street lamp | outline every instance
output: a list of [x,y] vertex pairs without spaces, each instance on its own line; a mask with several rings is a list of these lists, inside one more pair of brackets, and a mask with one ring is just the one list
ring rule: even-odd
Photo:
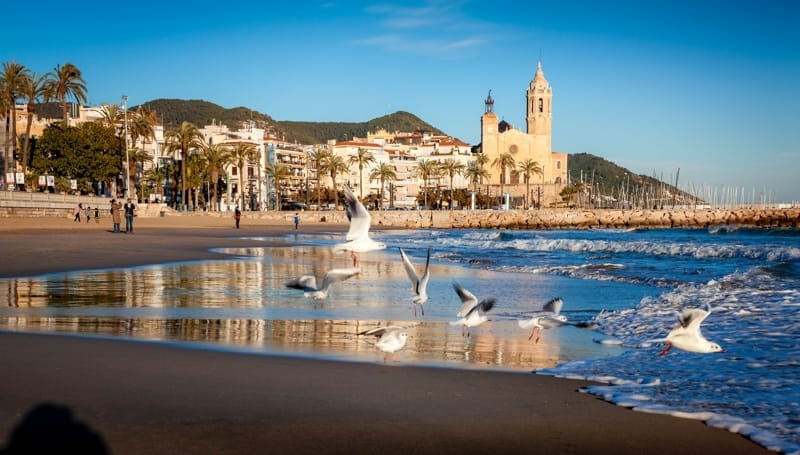
[[125,190],[125,195],[126,199],[130,197],[130,191],[129,187],[130,181],[129,149],[128,144],[128,135],[127,112],[127,96],[123,94],[122,98],[123,102],[124,122],[124,141],[126,161],[125,164],[126,175]]

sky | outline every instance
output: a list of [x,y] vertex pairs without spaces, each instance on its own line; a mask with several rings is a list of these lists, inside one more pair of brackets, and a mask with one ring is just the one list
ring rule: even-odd
[[525,131],[525,93],[540,61],[553,91],[553,150],[558,152],[594,154],[638,173],[678,182],[680,188],[739,193],[773,202],[800,201],[800,27],[800,2],[792,0],[561,1],[557,2],[421,1],[388,2],[326,1],[203,3],[141,1],[129,4],[64,8],[64,3],[46,0],[34,4],[39,13],[30,13],[31,4],[17,1],[3,7],[5,17],[17,18],[18,32],[0,41],[0,62],[19,62],[39,75],[69,61],[81,69],[87,86],[88,105],[119,104],[126,94],[129,107],[159,98],[202,99],[228,108],[246,106],[278,120],[363,122],[398,111],[408,111],[448,134],[473,145],[480,142],[480,118],[490,88],[497,116]]

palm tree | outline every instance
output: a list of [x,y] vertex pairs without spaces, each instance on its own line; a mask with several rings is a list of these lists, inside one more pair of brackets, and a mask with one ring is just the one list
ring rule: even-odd
[[204,176],[206,167],[207,166],[203,155],[199,153],[194,153],[189,155],[186,165],[186,184],[188,188],[193,189],[192,194],[192,206],[196,209],[198,206],[198,194],[204,180]]
[[220,173],[227,166],[232,163],[233,158],[229,148],[220,144],[206,145],[202,149],[207,166],[207,170],[210,175],[211,191],[211,211],[219,211],[217,192],[217,185]]
[[510,153],[506,152],[499,155],[492,163],[493,166],[500,169],[500,192],[501,202],[504,194],[504,186],[506,178],[506,169],[511,168],[513,169],[515,165],[515,161],[513,157]]
[[281,197],[280,199],[281,189],[280,182],[290,175],[291,175],[291,170],[286,164],[279,162],[274,163],[268,163],[265,167],[266,175],[270,177],[273,181],[276,198],[275,203],[275,210],[281,210]]
[[332,184],[334,195],[334,207],[338,207],[338,191],[336,181],[337,175],[349,172],[349,167],[343,157],[329,153],[321,164],[320,170],[329,173],[332,180]]
[[[132,149],[130,149],[134,154],[144,150],[145,146],[145,142],[147,138],[155,138],[155,132],[153,123],[151,123],[152,119],[153,118],[142,116],[141,106],[131,117],[128,123],[128,133],[131,138]],[[139,137],[142,137],[142,149],[136,149],[136,144]],[[133,188],[135,186],[128,182],[129,188]],[[136,159],[129,157],[136,164]],[[133,167],[130,169],[134,170],[134,175],[137,170]],[[140,163],[144,164],[144,160]]]
[[478,184],[485,179],[489,179],[491,176],[485,168],[479,165],[476,161],[471,161],[464,172],[465,177],[467,177],[473,185],[473,190],[477,195],[478,191]]
[[321,168],[322,164],[326,161],[328,156],[331,152],[327,150],[323,149],[316,149],[308,154],[308,160],[313,163],[314,163],[317,174],[317,183],[316,187],[317,195],[317,204],[318,210],[321,209],[321,172],[322,174]]
[[161,201],[164,201],[163,188],[164,180],[168,178],[168,166],[162,166],[160,167],[153,167],[147,170],[144,176],[144,180],[149,183],[154,183],[156,186],[156,193],[161,195]]
[[202,134],[196,126],[188,121],[183,121],[178,130],[168,131],[165,136],[165,153],[173,153],[178,152],[182,162],[181,171],[181,183],[180,187],[181,195],[181,203],[186,207],[188,198],[188,188],[186,184],[186,170],[189,153],[193,149],[198,149],[203,146],[203,138]]
[[237,142],[231,151],[232,161],[237,167],[239,175],[239,183],[238,194],[240,201],[240,208],[245,211],[245,202],[244,181],[247,164],[253,161],[257,152],[257,150],[254,144],[247,142]]
[[448,158],[440,165],[440,169],[448,175],[450,180],[450,203],[449,209],[452,210],[453,202],[453,191],[454,193],[453,183],[455,175],[461,175],[464,171],[466,167],[464,164],[452,158]]
[[423,180],[424,200],[424,207],[426,211],[428,208],[428,179],[438,175],[439,167],[439,163],[434,160],[421,160],[417,162],[416,173]]
[[3,81],[1,95],[4,100],[6,108],[4,111],[6,119],[10,119],[10,132],[7,125],[6,138],[7,138],[5,166],[7,172],[10,170],[9,165],[15,158],[17,147],[16,101],[24,91],[26,82],[30,77],[30,71],[20,64],[13,61],[2,63],[3,71],[0,77]]
[[53,97],[61,102],[62,108],[64,126],[68,126],[68,119],[67,98],[71,96],[77,103],[86,103],[86,86],[80,70],[74,65],[66,62],[63,66],[57,65],[53,72],[48,74],[48,85]]
[[[369,176],[370,181],[379,180],[380,184],[380,206],[383,207],[384,193],[384,185],[385,181],[394,181],[397,179],[397,175],[393,165],[386,163],[382,163],[372,171]],[[390,207],[393,205],[390,199]]]
[[527,159],[522,162],[517,164],[517,169],[523,176],[526,185],[525,202],[526,209],[530,207],[528,200],[530,193],[529,184],[530,186],[530,178],[532,174],[541,175],[543,174],[543,170],[537,161],[531,159]]
[[48,102],[50,99],[50,95],[46,85],[46,75],[37,75],[32,72],[25,79],[22,94],[26,97],[28,102],[27,113],[27,121],[25,135],[22,147],[22,170],[24,174],[27,170],[27,163],[30,150],[30,140],[31,130],[35,113],[35,106],[37,102]]
[[109,127],[116,128],[117,124],[121,123],[123,120],[123,113],[120,105],[116,104],[102,104],[100,111],[102,117],[99,122]]
[[369,151],[363,148],[358,148],[356,155],[351,155],[348,160],[348,164],[352,165],[354,164],[358,164],[359,174],[359,181],[360,199],[364,200],[363,199],[363,170],[364,166],[368,165],[375,162],[374,155]]
[[[129,162],[129,174],[134,175],[134,184],[136,180],[141,180],[141,173],[143,173],[144,167],[144,163],[153,159],[152,155],[143,150],[136,148],[130,149]],[[134,188],[134,195],[135,193],[135,184],[128,187],[130,188]],[[140,182],[140,196],[142,192],[142,187]]]

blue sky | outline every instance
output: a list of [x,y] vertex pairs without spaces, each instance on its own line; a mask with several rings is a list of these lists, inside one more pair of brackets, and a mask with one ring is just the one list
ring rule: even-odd
[[800,17],[800,2],[789,0],[737,1],[619,1],[509,2],[429,1],[376,3],[343,1],[243,2],[212,4],[140,1],[133,4],[65,8],[61,2],[36,2],[37,14],[15,2],[4,7],[7,17],[16,17],[20,33],[0,42],[0,62],[16,61],[38,73],[50,72],[56,65],[71,62],[83,70],[90,104],[119,103],[124,93],[130,106],[158,98],[202,99],[227,107],[246,106],[280,120],[317,121],[365,121],[403,109],[471,145],[479,142],[484,99],[491,88],[497,115],[524,130],[525,92],[540,59],[554,93],[553,149],[563,153],[593,153],[639,173],[673,180],[680,167],[680,185],[743,188],[748,195],[767,192],[775,201],[800,201]]

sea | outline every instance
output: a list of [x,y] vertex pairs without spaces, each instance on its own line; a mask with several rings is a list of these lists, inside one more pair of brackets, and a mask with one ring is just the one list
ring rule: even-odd
[[[303,274],[314,274],[319,282],[329,269],[352,267],[350,255],[332,253],[332,246],[344,241],[342,232],[250,236],[248,248],[210,248],[222,254],[222,259],[115,269],[85,270],[0,280],[0,330],[68,333],[82,336],[119,337],[205,349],[309,357],[337,361],[386,363],[387,367],[406,365],[514,371],[593,381],[583,392],[637,411],[694,419],[740,434],[773,451],[796,454],[800,452],[800,230],[719,226],[693,229],[524,230],[441,229],[381,230],[371,236],[387,245],[387,249],[358,255],[360,275],[333,285],[326,301],[314,302],[284,283]],[[661,357],[664,336],[678,323],[678,313],[687,308],[711,309],[701,328],[704,335],[724,348],[723,353],[699,354],[673,349]],[[461,326],[451,324],[461,303],[453,288],[456,282],[481,299],[492,297],[498,302],[489,313],[490,320],[463,335]],[[400,263],[399,247],[405,251],[421,273],[428,250],[431,257],[430,301],[414,316],[410,283]],[[556,297],[563,298],[567,325],[543,330],[539,342],[517,324]],[[391,325],[406,326],[410,336],[406,347],[385,359],[370,337],[358,334],[370,328]]]

